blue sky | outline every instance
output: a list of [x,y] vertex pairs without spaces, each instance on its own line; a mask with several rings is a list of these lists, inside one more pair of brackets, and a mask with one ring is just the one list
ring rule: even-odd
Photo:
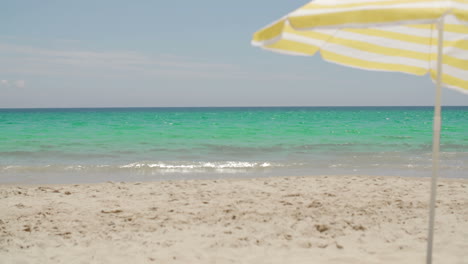
[[[210,0],[192,1],[74,1],[32,1],[19,0],[2,2],[0,12],[0,108],[21,107],[148,107],[195,106],[284,106],[433,105],[434,86],[429,77],[412,76],[398,73],[385,73],[365,71],[348,68],[325,62],[319,57],[300,57],[280,55],[252,47],[250,41],[252,34],[257,30],[307,2],[298,0],[267,1],[263,0],[214,1]],[[468,96],[444,88],[443,105],[468,105]]]

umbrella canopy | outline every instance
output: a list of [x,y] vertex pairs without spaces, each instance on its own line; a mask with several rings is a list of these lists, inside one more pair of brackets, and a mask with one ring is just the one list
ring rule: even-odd
[[253,45],[274,51],[294,55],[313,55],[319,51],[324,60],[352,67],[370,70],[401,72],[418,75],[431,74],[432,78],[436,80],[438,34],[437,25],[441,18],[445,19],[444,28],[443,55],[444,73],[442,77],[442,85],[468,94],[468,0],[317,0],[311,2],[255,33],[252,41]]
[[417,75],[429,74],[436,83],[436,92],[433,141],[433,170],[431,186],[428,241],[427,248],[427,263],[432,263],[432,253],[436,190],[437,186],[441,119],[441,87],[444,86],[468,94],[468,0],[317,0],[309,3],[255,33],[253,37],[252,44],[272,51],[292,55],[312,56],[319,51],[324,60],[342,65],[369,70],[399,72]]

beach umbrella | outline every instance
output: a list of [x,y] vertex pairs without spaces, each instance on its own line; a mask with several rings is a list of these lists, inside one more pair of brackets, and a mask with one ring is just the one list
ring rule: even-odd
[[399,72],[417,75],[429,74],[435,83],[436,91],[433,130],[433,151],[432,162],[433,170],[431,184],[428,239],[426,263],[432,263],[433,234],[435,211],[435,201],[438,175],[441,120],[441,86],[447,87],[468,94],[468,0],[317,0],[309,3],[267,26],[254,34],[252,44],[271,51],[292,55],[312,56],[318,52],[324,60],[343,65],[368,70]]

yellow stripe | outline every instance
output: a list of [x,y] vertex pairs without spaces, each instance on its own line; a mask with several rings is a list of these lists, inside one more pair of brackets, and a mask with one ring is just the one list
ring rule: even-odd
[[[420,60],[424,61],[435,60],[437,59],[437,53],[432,53],[418,52],[388,47],[372,44],[365,42],[340,38],[334,38],[330,35],[311,31],[294,31],[291,27],[285,28],[285,32],[316,40],[325,41],[331,43],[348,47],[355,49],[387,56],[396,57],[396,56]],[[280,39],[280,40],[271,45],[265,45],[265,47],[290,51],[311,55],[315,53],[319,47],[309,44],[290,40]],[[444,55],[444,64],[464,70],[468,70],[468,61],[448,55]],[[468,50],[468,43],[467,39],[462,41],[454,42],[445,42],[445,46],[449,46],[456,47]],[[362,33],[363,30],[349,30],[358,33]],[[430,39],[426,38],[424,40],[429,42],[424,44],[430,44]],[[373,33],[380,31],[378,30],[368,30]],[[422,42],[418,40],[419,44]]]
[[374,29],[371,28],[367,29],[344,29],[344,31],[371,36],[386,38],[397,40],[405,42],[409,42],[424,45],[430,45],[432,41],[430,37],[423,37],[405,34],[403,33],[392,32],[379,29]]
[[[454,86],[468,91],[468,80],[464,80],[450,75],[448,74],[443,74],[442,77],[442,83],[452,86]],[[431,71],[431,78],[434,80],[436,80],[436,73],[435,71]]]
[[339,38],[334,38],[329,42],[336,44],[367,52],[383,55],[393,57],[402,57],[420,60],[424,61],[428,61],[429,58],[429,54],[422,52],[418,52],[388,47],[382,46],[377,45],[359,41],[343,39]]
[[[341,38],[332,38],[332,35],[321,33],[314,31],[296,31],[290,27],[283,28],[285,32],[290,33],[304,37],[321,41],[327,41],[339,45],[349,47],[355,49],[387,56],[395,56],[427,61],[437,59],[437,53],[430,53],[411,51],[371,44],[366,42]],[[427,45],[431,45],[431,39],[427,38],[410,36],[403,34],[374,29],[351,29],[346,31],[360,34],[365,33],[371,33],[366,35],[385,37],[389,37],[403,41],[415,42],[419,44]],[[267,48],[286,50],[311,55],[317,51],[318,47],[313,45],[289,40],[282,39],[271,45],[266,45]],[[468,61],[456,58],[445,54],[443,63],[463,70],[468,70]],[[445,46],[450,46],[468,50],[468,40],[462,40],[464,41],[452,42],[445,41]],[[404,39],[405,35],[408,39]]]
[[295,34],[305,37],[310,38],[316,39],[343,46],[349,47],[355,49],[387,56],[394,56],[410,58],[419,60],[428,61],[430,57],[427,53],[400,49],[389,47],[373,44],[367,42],[342,38],[334,37],[330,35],[316,32],[312,31],[296,31]]
[[[468,77],[468,60],[465,60],[453,57],[454,56],[444,55],[443,58],[443,64],[447,65],[463,70],[467,71],[467,79]],[[436,61],[437,58],[437,55],[435,54],[432,55]]]
[[272,25],[268,27],[254,33],[253,40],[259,42],[269,40],[274,38],[280,35],[283,31],[284,26],[285,24],[285,20],[283,19]]
[[296,30],[290,27],[284,29],[285,33],[289,33],[312,39],[320,40],[325,41],[329,40],[329,39],[333,36],[328,34],[322,33],[320,33],[316,31],[310,30],[304,30],[302,31]]
[[468,26],[464,25],[456,24],[444,24],[444,31],[453,33],[468,34]]
[[[433,39],[430,37],[426,37],[414,36],[406,34],[394,32],[391,32],[379,29],[343,29],[344,31],[370,36],[386,38],[407,42],[423,45],[432,45],[430,44],[436,45],[438,39]],[[468,40],[460,40],[456,41],[444,41],[443,43],[444,47],[455,47],[461,49],[468,50]],[[467,33],[468,35],[468,27],[466,27]]]
[[[453,14],[459,19],[466,22],[468,21],[468,11],[459,9],[455,9],[454,11],[453,9]],[[468,1],[466,0],[452,0],[458,3],[464,4],[468,4]]]
[[465,40],[451,41],[444,42],[444,47],[455,47],[459,49],[468,50],[468,40],[464,39]]
[[276,42],[273,44],[269,45],[265,45],[264,47],[273,49],[289,51],[303,54],[312,56],[314,54],[318,51],[319,47],[313,45],[297,42],[294,41],[281,39],[281,40]]
[[468,22],[468,12],[463,10],[462,10],[457,9],[453,11],[453,13],[458,19],[466,22],[467,20]]
[[404,25],[407,27],[419,29],[433,30],[432,29],[434,26],[434,24],[410,24],[408,25]]
[[417,20],[426,19],[435,19],[441,16],[443,9],[437,8],[421,8],[401,9],[395,8],[397,9],[371,10],[367,10],[349,11],[333,13],[319,14],[291,17],[288,19],[294,28],[304,29],[322,26],[333,26],[345,24],[365,24],[386,23]]
[[[468,34],[468,26],[464,25],[456,24],[444,24],[444,31],[447,32],[464,34]],[[432,30],[434,26],[434,24],[421,24],[417,25],[407,25],[407,27],[415,28],[420,29]]]
[[432,6],[442,1],[438,0],[390,0],[388,1],[383,1],[379,2],[371,1],[359,3],[341,4],[329,5],[325,5],[317,4],[316,1],[313,1],[300,8],[299,10],[303,10],[303,9],[307,10],[316,9],[328,9],[351,8],[360,7],[377,6],[381,7],[402,4],[424,3],[428,3],[427,7],[428,6]]
[[376,62],[372,62],[364,60],[346,56],[323,50],[321,52],[323,58],[330,61],[349,66],[372,70],[378,70],[399,72],[403,72],[418,75],[423,75],[427,73],[427,69],[423,68],[405,65],[399,64],[395,64]]
[[[398,64],[381,63],[377,62],[371,62],[359,59],[341,55],[332,52],[326,51],[321,51],[322,57],[326,60],[334,62],[342,65],[359,68],[371,70],[378,70],[398,72],[403,72],[416,75],[424,75],[427,73],[427,69],[416,67]],[[468,91],[468,80],[464,80],[447,74],[443,74],[443,83],[448,85],[457,87]],[[435,80],[435,71],[431,70],[431,77]]]
[[[364,69],[389,71],[398,72],[403,72],[416,75],[424,75],[427,73],[427,69],[412,66],[397,64],[382,63],[376,62],[371,62],[338,54],[331,52],[322,50],[321,53],[323,58],[330,61],[347,66],[360,68]],[[443,83],[463,89],[468,91],[468,80],[461,79],[444,73],[443,78]],[[431,69],[431,77],[435,80],[435,71]]]
[[468,81],[464,80],[448,75],[443,75],[444,84],[445,83],[449,85],[454,86],[455,86],[468,91]]
[[[415,59],[424,61],[435,60],[437,59],[437,55],[435,52],[431,53],[417,52],[393,48],[370,44],[369,43],[339,38],[334,38],[328,42],[364,51],[392,57],[402,57]],[[269,48],[286,50],[305,54],[312,55],[320,48],[317,46],[300,42],[282,39],[274,44],[265,46]],[[443,60],[444,64],[463,70],[468,71],[468,61],[448,55],[444,55]],[[314,32],[309,32],[306,31],[302,32],[296,32],[297,35],[324,41],[329,40],[330,35]]]

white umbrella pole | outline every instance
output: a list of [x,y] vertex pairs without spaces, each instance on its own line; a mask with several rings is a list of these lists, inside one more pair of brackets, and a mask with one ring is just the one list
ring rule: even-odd
[[440,143],[441,121],[441,98],[442,88],[441,90],[443,55],[443,40],[444,22],[443,17],[437,23],[438,36],[437,59],[436,93],[435,98],[434,118],[433,129],[433,143],[432,165],[433,169],[432,171],[431,190],[430,201],[429,224],[426,263],[431,264],[432,262],[433,240],[434,232],[435,210],[437,183],[439,168],[439,155]]

